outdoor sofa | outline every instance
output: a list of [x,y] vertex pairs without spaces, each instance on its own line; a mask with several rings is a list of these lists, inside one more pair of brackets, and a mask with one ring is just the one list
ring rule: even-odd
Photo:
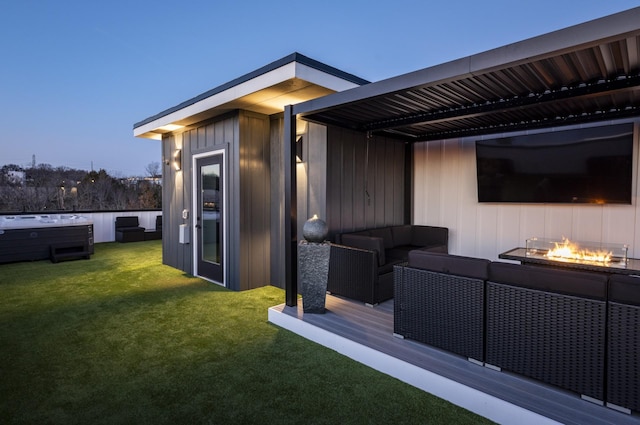
[[332,244],[331,248],[328,283],[327,290],[331,293],[374,305],[393,297],[393,266],[407,261],[409,252],[413,250],[425,250],[444,253],[448,252],[448,229],[441,227],[414,225],[399,225],[380,228],[370,229],[336,235],[336,244]]
[[637,351],[640,344],[640,277],[572,270],[546,266],[516,264],[420,251],[410,252],[408,264],[394,267],[395,298],[394,303],[394,334],[461,355],[492,368],[522,375],[577,393],[588,399],[606,401],[608,405],[636,411],[640,410],[640,365],[637,361]]
[[155,225],[155,229],[153,230],[146,230],[144,234],[144,240],[157,240],[162,238],[162,217],[163,216],[160,215],[156,216]]
[[145,240],[145,228],[139,225],[139,220],[137,216],[122,216],[116,217],[115,224],[115,238],[117,242],[133,242]]
[[612,275],[609,282],[608,305],[607,372],[607,402],[611,405],[633,410],[640,411],[640,363],[638,359],[640,348],[640,278],[636,277],[619,275]]
[[420,251],[411,251],[408,258],[408,267],[395,267],[394,330],[395,334],[449,351],[479,362],[484,362],[484,289],[488,274],[489,260]]

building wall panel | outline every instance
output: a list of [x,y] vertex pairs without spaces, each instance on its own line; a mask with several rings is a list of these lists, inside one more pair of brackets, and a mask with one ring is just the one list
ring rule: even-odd
[[[578,241],[628,244],[630,248],[629,255],[633,257],[640,255],[640,208],[638,204],[638,184],[635,185],[632,199],[633,205],[556,205],[520,204],[482,204],[477,202],[475,163],[475,138],[459,139],[418,143],[413,146],[415,165],[413,215],[415,224],[433,225],[448,227],[450,231],[450,253],[475,256],[496,260],[499,254],[512,248],[524,245],[527,238],[536,237],[558,238],[565,237]],[[638,179],[638,125],[636,125],[635,144],[634,179]],[[490,138],[503,135],[484,136]]]
[[270,283],[270,243],[271,229],[270,206],[271,195],[270,186],[270,163],[271,157],[269,121],[267,116],[241,111],[240,116],[239,175],[239,197],[240,237],[238,241],[240,245],[239,261],[240,271],[239,289],[244,290],[266,285]]
[[331,239],[337,233],[404,223],[404,202],[405,154],[404,143],[397,140],[375,136],[368,140],[368,150],[366,134],[341,128],[329,127],[327,131],[327,221]]

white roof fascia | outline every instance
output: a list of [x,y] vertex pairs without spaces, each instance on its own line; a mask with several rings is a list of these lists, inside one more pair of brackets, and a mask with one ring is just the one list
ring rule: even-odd
[[187,118],[225,104],[293,78],[298,78],[317,85],[336,91],[340,91],[356,87],[359,85],[297,62],[291,62],[283,66],[268,72],[216,94],[152,121],[134,129],[134,136],[138,137],[167,125]]

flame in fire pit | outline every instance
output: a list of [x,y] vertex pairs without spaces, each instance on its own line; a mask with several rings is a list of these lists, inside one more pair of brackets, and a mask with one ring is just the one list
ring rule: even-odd
[[611,251],[599,250],[592,250],[579,247],[577,244],[573,243],[567,238],[563,238],[562,242],[555,242],[555,249],[550,249],[545,256],[551,259],[565,261],[570,260],[588,263],[609,263],[613,255]]

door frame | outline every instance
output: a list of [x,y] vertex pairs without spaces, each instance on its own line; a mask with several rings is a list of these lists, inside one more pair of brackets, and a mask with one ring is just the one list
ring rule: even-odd
[[[193,236],[193,249],[192,254],[194,275],[211,282],[222,286],[227,287],[229,268],[229,254],[228,231],[229,227],[228,214],[228,195],[229,187],[227,173],[227,150],[223,148],[217,150],[196,154],[192,156],[192,209],[191,232]],[[198,183],[199,175],[197,165],[197,160],[218,155],[222,155],[223,195],[223,202],[222,211],[223,227],[222,231],[223,243],[223,254],[222,258],[223,276],[223,282],[218,282],[199,274],[198,265],[198,247],[200,243],[196,226],[197,223],[195,214],[199,213],[198,204]]]

